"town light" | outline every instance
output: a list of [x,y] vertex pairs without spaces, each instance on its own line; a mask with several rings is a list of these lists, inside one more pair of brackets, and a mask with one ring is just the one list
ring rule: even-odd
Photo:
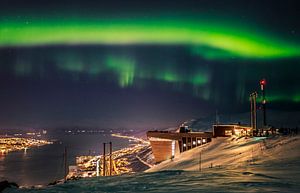
[[242,132],[238,129],[234,129],[234,134],[236,135],[240,135],[241,133]]
[[99,158],[96,162],[96,176],[99,176],[100,174],[100,160]]

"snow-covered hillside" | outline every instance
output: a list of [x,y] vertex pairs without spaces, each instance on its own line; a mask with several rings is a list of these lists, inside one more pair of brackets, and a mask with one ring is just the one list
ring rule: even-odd
[[217,168],[227,167],[234,168],[247,167],[250,165],[261,165],[271,163],[276,163],[284,165],[286,162],[293,161],[300,161],[300,136],[290,137],[275,137],[266,139],[262,137],[252,138],[214,138],[212,142],[200,147],[184,152],[172,160],[167,160],[147,170],[147,172],[151,172],[165,170],[185,170],[192,171],[205,170],[216,167]]
[[[265,140],[262,138],[245,139],[221,138],[214,139],[213,142],[186,152],[182,154],[173,161],[169,160],[162,163],[152,168],[145,173],[108,177],[99,177],[70,181],[64,184],[56,185],[38,189],[6,189],[4,193],[34,193],[39,192],[46,193],[55,193],[112,192],[215,192],[299,192],[300,186],[300,136],[292,137],[276,137]],[[199,162],[200,152],[202,152],[201,157],[201,171],[199,171]]]

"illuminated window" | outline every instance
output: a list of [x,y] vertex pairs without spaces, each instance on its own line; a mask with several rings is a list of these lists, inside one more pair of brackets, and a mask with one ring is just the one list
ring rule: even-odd
[[232,130],[225,130],[225,135],[232,135]]
[[235,129],[234,132],[235,135],[241,135],[241,130],[237,129]]
[[206,139],[203,139],[203,143],[207,142],[206,141]]
[[183,147],[186,147],[186,144],[183,144]]
[[200,144],[201,144],[201,140],[198,140],[197,143]]
[[196,145],[196,141],[193,141],[193,145]]
[[172,140],[172,157],[176,156],[175,155],[175,140]]

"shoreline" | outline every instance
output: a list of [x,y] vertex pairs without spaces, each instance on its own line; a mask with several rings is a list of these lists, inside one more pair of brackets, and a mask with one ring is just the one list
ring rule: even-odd
[[[127,139],[135,142],[135,143],[121,149],[112,152],[112,176],[125,174],[130,173],[135,173],[144,171],[152,167],[152,164],[147,162],[148,158],[151,154],[150,142],[133,136],[122,135],[119,133],[115,134],[111,134],[111,136],[119,138]],[[76,156],[76,165],[69,166],[69,172],[66,179],[73,179],[90,177],[103,176],[103,155],[99,155],[95,156]],[[110,173],[106,170],[110,167],[109,164],[110,164],[108,158],[110,154],[108,152],[106,155],[106,162],[107,166],[106,168],[105,175],[108,175]]]
[[29,138],[11,137],[1,137],[0,140],[0,154],[8,154],[9,152],[20,151],[22,150],[27,151],[27,149],[47,145],[53,144],[53,142],[45,140]]

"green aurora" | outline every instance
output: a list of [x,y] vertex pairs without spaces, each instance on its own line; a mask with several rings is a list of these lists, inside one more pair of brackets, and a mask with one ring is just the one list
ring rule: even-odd
[[[70,46],[83,45],[105,45],[121,46],[142,45],[183,46],[190,55],[199,57],[207,61],[221,61],[234,58],[239,66],[244,60],[263,61],[271,61],[279,59],[289,59],[300,58],[300,44],[296,41],[287,40],[257,26],[243,24],[239,22],[202,18],[195,19],[181,18],[134,18],[110,19],[66,17],[60,19],[48,17],[42,19],[38,17],[7,17],[3,16],[0,20],[0,47],[4,48],[11,47],[29,47],[56,45],[66,45]],[[173,89],[183,92],[187,84],[194,96],[207,100],[212,100],[221,102],[220,93],[216,93],[212,87],[212,72],[210,67],[206,68],[202,64],[185,73],[181,72],[180,64],[166,61],[160,61],[164,64],[151,66],[151,62],[146,65],[142,66],[132,53],[123,54],[109,53],[102,57],[88,56],[92,62],[87,65],[78,53],[65,53],[50,55],[48,60],[54,60],[56,67],[64,72],[72,74],[75,79],[82,74],[87,74],[91,77],[98,77],[104,74],[111,73],[119,86],[123,88],[141,85],[148,80],[152,80],[172,85]],[[19,60],[14,66],[16,76],[30,76],[35,68],[29,56],[19,56]],[[272,102],[285,101],[300,102],[298,93],[294,92],[287,95],[269,93],[268,100]],[[236,90],[236,98],[242,103],[247,101],[248,95],[245,91],[245,83],[241,82]],[[248,81],[252,78],[245,72],[241,73]],[[244,78],[239,77],[238,83]]]
[[64,45],[92,44],[101,45],[146,45],[150,44],[161,45],[185,45],[190,47],[192,53],[208,59],[225,59],[230,57],[252,59],[272,59],[296,57],[300,57],[300,48],[299,44],[284,40],[266,32],[259,31],[254,28],[246,27],[238,23],[213,20],[177,19],[109,19],[78,19],[74,18],[56,19],[40,19],[36,18],[24,19],[16,19],[7,17],[0,20],[0,47],[17,46]]
[[[213,101],[218,103],[222,103],[221,93],[214,91],[212,84],[213,72],[211,68],[209,67],[190,65],[191,70],[186,72],[182,71],[181,65],[177,63],[165,63],[167,61],[160,61],[166,65],[159,66],[158,64],[152,63],[150,62],[143,66],[140,61],[128,52],[122,54],[112,53],[109,54],[105,53],[101,56],[95,56],[95,54],[83,55],[78,52],[72,51],[64,51],[59,51],[48,53],[44,51],[42,57],[49,61],[54,58],[53,63],[54,62],[57,69],[65,74],[64,76],[72,75],[74,82],[80,81],[80,76],[87,75],[90,77],[90,81],[97,81],[97,78],[101,77],[106,74],[109,74],[111,80],[116,81],[116,83],[120,88],[137,87],[145,88],[147,84],[147,81],[156,81],[170,86],[177,91],[182,92],[187,92],[191,93],[196,97],[200,98],[207,101]],[[37,68],[45,66],[32,63],[32,58],[22,54],[18,56],[18,60],[14,65],[14,72],[16,76],[21,77],[35,76],[34,72]],[[287,101],[295,103],[300,103],[300,94],[296,90],[292,92],[280,92],[276,88],[267,92],[267,102],[283,102]],[[236,98],[241,103],[246,103],[248,100],[248,94],[250,93],[245,92],[245,85],[240,77],[236,77],[240,86],[236,88]],[[248,82],[258,80],[257,78],[251,76],[251,74],[239,72]],[[226,82],[230,81],[225,78],[223,81]],[[257,90],[259,90],[259,86],[257,81]],[[258,102],[261,102],[261,98],[258,98]],[[101,50],[94,51],[101,53]]]

